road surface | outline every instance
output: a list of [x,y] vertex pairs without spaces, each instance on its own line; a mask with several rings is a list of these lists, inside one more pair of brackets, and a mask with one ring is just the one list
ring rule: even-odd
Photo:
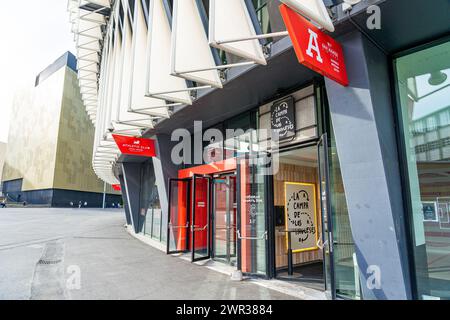
[[173,256],[168,256],[130,236],[124,227],[124,215],[122,210],[116,209],[106,210],[96,209],[0,208],[0,299],[167,299],[292,299],[292,297],[246,281],[240,282],[231,281],[228,276]]

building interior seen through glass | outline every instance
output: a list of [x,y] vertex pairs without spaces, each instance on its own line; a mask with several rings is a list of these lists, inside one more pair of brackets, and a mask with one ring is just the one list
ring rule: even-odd
[[[287,276],[288,258],[288,245],[289,231],[300,230],[301,226],[294,226],[288,227],[288,220],[291,219],[287,214],[285,204],[287,203],[286,194],[290,195],[291,193],[286,193],[287,185],[298,186],[299,190],[309,186],[312,191],[307,195],[316,199],[310,203],[315,204],[306,223],[314,227],[311,233],[302,237],[303,243],[312,243],[312,247],[300,243],[296,243],[296,239],[301,234],[296,232],[291,233],[291,246],[293,250],[293,263],[295,267],[294,276],[301,278],[306,283],[318,289],[323,289],[323,256],[322,251],[317,245],[317,240],[321,238],[321,229],[320,198],[318,180],[317,146],[314,146],[281,153],[279,159],[279,166],[277,171],[273,178],[274,194],[274,203],[276,215],[275,238],[275,261],[278,278]],[[311,242],[306,237],[313,238]]]
[[340,164],[332,127],[330,133],[331,138],[330,150],[328,150],[330,156],[329,171],[329,175],[332,229],[333,241],[333,260],[334,278],[336,294],[338,296],[354,299],[361,299],[359,270],[355,252],[355,246],[352,234],[350,220],[347,206],[347,202],[344,185],[342,178]]
[[397,82],[403,131],[405,151],[405,159],[408,172],[407,186],[410,194],[409,199],[411,215],[410,219],[413,240],[415,271],[417,281],[418,297],[424,299],[435,298],[450,299],[450,42],[446,42],[399,58],[395,62],[397,74]]

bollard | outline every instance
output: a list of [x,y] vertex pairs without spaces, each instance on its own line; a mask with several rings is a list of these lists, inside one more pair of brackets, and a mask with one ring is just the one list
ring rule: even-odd
[[293,275],[293,254],[291,246],[291,232],[288,232],[288,275],[291,276]]

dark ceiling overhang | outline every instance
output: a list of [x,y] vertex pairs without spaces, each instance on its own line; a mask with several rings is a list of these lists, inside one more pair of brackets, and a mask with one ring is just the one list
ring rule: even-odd
[[[267,66],[254,66],[232,69],[228,70],[228,80],[222,89],[212,89],[200,92],[198,98],[192,106],[184,106],[176,110],[170,119],[166,119],[156,124],[154,129],[148,130],[144,135],[170,134],[174,129],[181,128],[192,130],[194,120],[201,120],[205,128],[259,106],[311,81],[320,75],[299,64],[289,38],[286,37],[272,45],[272,54]],[[398,52],[433,40],[450,34],[450,0],[442,0],[427,1],[419,0],[364,0],[353,8],[350,14],[342,12],[340,5],[336,9],[336,31],[330,35],[337,39],[345,34],[357,31],[361,31],[380,47],[388,55],[393,55]],[[367,26],[368,13],[366,8],[375,4],[381,8],[381,30],[369,30]]]

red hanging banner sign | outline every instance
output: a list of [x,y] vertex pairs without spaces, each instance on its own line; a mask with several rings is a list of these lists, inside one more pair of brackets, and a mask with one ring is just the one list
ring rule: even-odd
[[117,191],[121,191],[121,185],[119,184],[115,184],[113,185],[112,186],[113,190]]
[[156,157],[155,145],[155,141],[151,139],[142,138],[138,138],[127,136],[116,135],[112,134],[113,137],[122,154],[139,156],[148,157]]
[[347,74],[342,46],[338,42],[328,35],[324,33],[310,22],[294,11],[285,5],[280,5],[280,11],[291,39],[297,56],[300,63],[317,72],[339,83],[344,86],[348,86],[349,83]]

